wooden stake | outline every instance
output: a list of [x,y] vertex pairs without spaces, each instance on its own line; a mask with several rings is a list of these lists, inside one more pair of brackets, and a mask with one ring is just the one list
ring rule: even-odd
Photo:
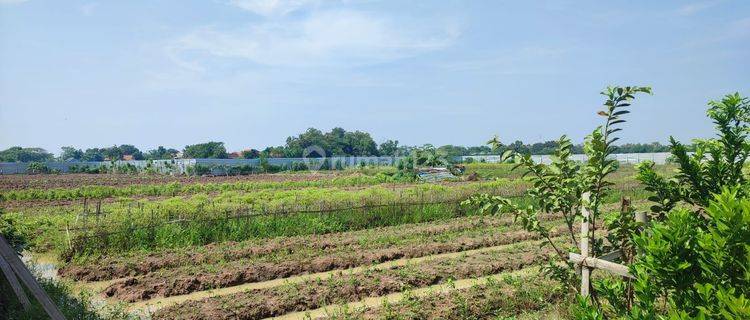
[[[589,225],[590,213],[585,206],[589,203],[590,193],[586,192],[582,196],[583,203],[581,207],[581,212],[583,219],[581,226],[581,235],[580,248],[582,260],[583,262],[589,255]],[[581,295],[586,298],[589,294],[590,282],[590,268],[585,265],[581,265]]]

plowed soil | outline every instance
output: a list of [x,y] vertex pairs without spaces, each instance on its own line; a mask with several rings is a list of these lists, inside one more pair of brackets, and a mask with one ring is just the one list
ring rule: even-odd
[[[83,264],[71,264],[60,269],[58,275],[78,281],[100,281],[148,274],[160,270],[189,265],[212,264],[272,255],[297,252],[310,249],[331,252],[347,247],[353,249],[364,247],[377,248],[377,244],[363,242],[375,239],[396,239],[406,237],[431,237],[448,233],[479,228],[510,226],[513,222],[511,217],[475,217],[453,218],[446,221],[387,227],[331,234],[287,237],[239,242],[232,242],[180,249],[173,249],[147,253],[136,253],[131,255],[103,257]],[[558,219],[560,215],[542,215],[539,220],[546,221]]]
[[[216,265],[176,269],[129,278],[111,284],[104,292],[106,296],[130,302],[150,299],[156,297],[166,297],[186,294],[197,291],[234,286],[246,283],[258,282],[310,273],[322,272],[339,269],[345,269],[375,263],[379,263],[396,259],[420,257],[449,252],[457,252],[539,239],[536,234],[523,231],[504,232],[499,231],[486,236],[458,238],[450,242],[429,242],[369,250],[361,250],[357,248],[343,252],[330,254],[318,253],[296,258],[286,257],[280,261],[264,262],[254,262],[241,260]],[[559,227],[552,232],[552,236],[562,234],[566,227]]]
[[153,319],[261,319],[285,314],[291,312],[316,309],[326,305],[343,303],[360,300],[366,297],[374,297],[402,291],[408,288],[418,288],[443,283],[452,279],[471,278],[519,269],[546,261],[550,252],[546,249],[539,250],[535,245],[526,247],[482,253],[465,257],[432,260],[417,264],[389,269],[373,269],[363,273],[347,275],[344,271],[327,279],[320,279],[277,287],[257,290],[187,302],[159,310],[154,314]]

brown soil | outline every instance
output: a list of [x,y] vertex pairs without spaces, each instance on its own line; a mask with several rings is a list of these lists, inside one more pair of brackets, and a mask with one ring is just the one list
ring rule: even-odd
[[[501,232],[478,238],[470,237],[456,239],[449,243],[439,242],[425,243],[417,245],[393,246],[388,248],[371,250],[349,250],[343,253],[323,254],[316,254],[312,257],[286,258],[279,262],[267,262],[249,263],[242,260],[216,266],[208,270],[219,270],[211,272],[190,267],[128,278],[111,284],[103,293],[107,296],[131,302],[159,297],[165,297],[186,294],[197,291],[234,286],[247,283],[259,282],[305,274],[323,272],[332,270],[349,268],[399,259],[420,257],[450,252],[457,252],[539,239],[536,234],[523,231]],[[562,234],[565,228],[561,227],[553,230],[552,235]]]
[[533,245],[522,249],[512,249],[483,253],[464,257],[430,260],[422,263],[389,269],[372,269],[366,272],[348,275],[344,272],[330,278],[313,280],[307,282],[251,291],[187,302],[159,310],[153,315],[153,319],[261,319],[285,314],[291,312],[315,309],[327,305],[357,301],[367,297],[375,297],[402,291],[408,288],[418,288],[443,283],[452,279],[460,279],[471,278],[519,269],[532,265],[540,264],[548,259],[549,250],[540,250]]

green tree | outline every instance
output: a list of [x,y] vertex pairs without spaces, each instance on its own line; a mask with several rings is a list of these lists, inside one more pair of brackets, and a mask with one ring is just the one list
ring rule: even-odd
[[183,158],[205,158],[226,159],[228,156],[223,142],[215,142],[211,141],[211,142],[204,143],[191,145],[186,146],[183,151]]
[[168,149],[162,146],[158,146],[157,148],[152,150],[148,151],[146,155],[146,159],[151,160],[166,160],[175,158],[179,152],[178,150],[170,148]]
[[117,147],[120,151],[120,153],[124,156],[132,156],[133,160],[142,160],[145,158],[143,154],[139,149],[132,145],[128,145],[124,144]]
[[398,155],[399,147],[399,141],[397,140],[386,140],[386,141],[380,144],[378,150],[379,154],[383,156],[396,156]]
[[62,151],[61,156],[60,155],[60,160],[65,161],[78,161],[82,160],[84,153],[82,150],[69,146],[61,147]]
[[377,145],[370,135],[370,134],[365,132],[359,131],[353,132],[346,132],[345,137],[345,143],[342,149],[344,150],[344,155],[357,156],[377,156],[378,154]]
[[115,161],[120,160],[122,160],[123,154],[122,150],[119,147],[115,146],[111,146],[113,147],[105,148],[101,149],[103,154],[105,158],[105,160]]
[[[548,165],[534,162],[529,153],[521,147],[523,143],[517,141],[505,149],[502,157],[515,159],[516,168],[524,168],[523,176],[530,181],[532,186],[526,192],[528,200],[523,203],[517,203],[507,198],[486,194],[474,195],[463,204],[479,207],[483,211],[499,214],[511,214],[528,231],[537,233],[545,239],[544,245],[552,247],[557,256],[543,269],[547,275],[560,281],[574,292],[576,287],[575,283],[574,266],[567,261],[567,253],[578,246],[573,223],[581,218],[580,210],[583,206],[591,212],[589,223],[593,224],[588,238],[593,240],[592,251],[594,255],[603,251],[604,240],[596,237],[596,226],[601,217],[600,207],[612,184],[606,178],[617,169],[617,161],[608,158],[614,151],[613,143],[619,139],[612,134],[622,130],[616,126],[626,121],[621,117],[629,112],[627,108],[638,93],[652,93],[649,87],[609,87],[602,93],[606,98],[602,110],[597,113],[605,118],[604,125],[598,127],[585,139],[584,148],[589,161],[581,165],[571,160],[573,145],[567,137],[563,136],[556,142],[557,148],[553,156],[553,162]],[[566,221],[569,245],[564,247],[552,240],[552,231],[539,220],[540,213],[561,213]],[[498,137],[487,142],[495,149],[504,148]],[[588,199],[583,199],[584,193],[588,195]]]
[[242,157],[245,159],[255,159],[260,157],[260,151],[259,151],[255,149],[252,149],[248,150],[243,150],[242,153]]
[[103,150],[98,148],[88,148],[84,153],[81,159],[84,161],[92,161],[96,162],[100,161],[104,161],[105,156]]
[[0,151],[0,162],[42,162],[54,160],[54,156],[52,154],[41,148],[24,148],[16,146],[2,151]]

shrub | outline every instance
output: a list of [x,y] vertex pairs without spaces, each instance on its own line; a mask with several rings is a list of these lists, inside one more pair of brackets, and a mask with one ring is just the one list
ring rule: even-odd
[[49,173],[50,169],[46,166],[46,164],[39,162],[32,162],[27,166],[27,170],[26,170],[28,174],[38,174]]

